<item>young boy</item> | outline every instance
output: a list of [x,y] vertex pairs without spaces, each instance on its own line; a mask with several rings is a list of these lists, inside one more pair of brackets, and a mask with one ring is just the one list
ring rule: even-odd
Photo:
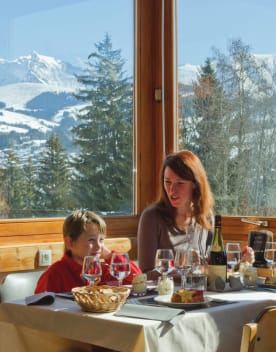
[[[40,277],[36,286],[35,293],[45,292],[46,291],[59,293],[64,292],[70,292],[73,287],[88,285],[87,281],[81,277],[83,258],[87,255],[92,255],[99,254],[103,260],[102,269],[101,283],[105,283],[109,281],[114,281],[114,277],[110,276],[110,261],[112,252],[104,244],[104,240],[106,236],[106,225],[103,219],[92,211],[82,210],[76,210],[65,219],[63,226],[63,234],[65,250],[63,257],[58,261],[52,264]],[[131,262],[131,274],[123,280],[123,284],[132,284],[133,274],[141,273],[141,269]]]

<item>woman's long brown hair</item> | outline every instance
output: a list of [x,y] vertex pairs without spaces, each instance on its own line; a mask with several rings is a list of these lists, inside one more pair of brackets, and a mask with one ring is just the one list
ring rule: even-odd
[[201,226],[209,230],[212,228],[212,211],[214,204],[214,200],[205,170],[199,158],[193,153],[187,150],[183,150],[169,155],[165,158],[161,172],[161,183],[162,185],[160,195],[157,204],[160,210],[165,217],[165,220],[175,226],[175,220],[176,210],[171,205],[166,193],[164,186],[164,174],[166,167],[170,167],[176,175],[186,180],[192,181],[194,185],[192,203],[192,215]]

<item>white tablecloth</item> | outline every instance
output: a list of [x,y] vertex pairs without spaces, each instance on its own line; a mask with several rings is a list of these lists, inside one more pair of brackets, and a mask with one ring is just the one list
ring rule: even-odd
[[36,351],[42,352],[71,351],[75,348],[79,351],[88,351],[90,343],[125,352],[166,352],[170,351],[179,352],[229,352],[239,352],[243,324],[253,320],[259,312],[266,306],[276,304],[276,294],[269,292],[241,291],[240,292],[218,293],[207,293],[208,296],[238,302],[230,304],[190,311],[174,319],[174,324],[159,321],[121,317],[116,317],[113,313],[97,314],[83,312],[75,302],[57,297],[53,305],[47,306],[26,306],[23,301],[0,304],[0,331],[1,351],[31,352]]

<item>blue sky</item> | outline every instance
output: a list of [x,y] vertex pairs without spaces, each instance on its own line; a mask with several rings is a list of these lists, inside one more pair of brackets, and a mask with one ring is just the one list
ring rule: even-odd
[[[122,53],[125,58],[132,59],[132,48],[130,45],[133,39],[133,26],[132,5],[130,1],[122,0],[36,0],[10,0],[4,5],[4,11],[0,11],[0,43],[0,57],[8,59],[13,59],[19,56],[30,54],[34,49],[41,54],[53,56],[60,59],[71,62],[76,63],[80,60],[86,60],[89,54],[96,49],[93,44],[103,40],[105,33],[110,33],[114,49],[122,49]],[[57,3],[58,7],[50,6]],[[35,12],[30,10],[35,8]]]
[[179,42],[179,64],[187,63],[194,64],[203,64],[206,58],[212,54],[210,47],[214,46],[225,53],[230,39],[241,38],[243,42],[251,47],[253,53],[260,54],[276,54],[276,42],[275,38],[276,28],[276,0],[179,0],[179,31],[181,35]]
[[[106,33],[111,34],[114,49],[120,48],[129,68],[132,60],[132,49],[131,45],[133,37],[132,5],[130,0],[10,0],[2,4],[0,15],[0,58],[13,59],[19,56],[30,54],[34,49],[42,54],[51,56],[74,63],[85,60],[90,53],[95,50],[94,43],[101,41]],[[179,64],[203,64],[207,57],[212,56],[211,47],[214,46],[225,53],[229,39],[241,38],[245,44],[250,45],[253,53],[266,54],[276,54],[276,48],[274,36],[276,26],[276,0],[179,0]]]

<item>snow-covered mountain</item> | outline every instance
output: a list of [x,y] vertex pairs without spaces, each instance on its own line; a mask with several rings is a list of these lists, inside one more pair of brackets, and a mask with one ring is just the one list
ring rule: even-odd
[[20,57],[14,60],[5,60],[0,58],[0,86],[22,83],[33,83],[42,84],[49,87],[70,91],[76,88],[76,80],[73,74],[80,73],[80,68],[74,67],[70,64],[61,61],[49,56],[41,55],[34,51],[31,55]]
[[[53,131],[60,134],[61,138],[68,139],[68,126],[65,130],[64,127],[74,123],[74,113],[79,106],[79,101],[76,100],[72,93],[78,91],[79,85],[75,75],[81,73],[80,67],[74,67],[70,64],[61,61],[54,58],[33,52],[31,55],[20,57],[14,60],[8,60],[0,59],[0,150],[4,150],[9,147],[9,137],[12,132],[15,149],[18,145],[21,154],[26,146],[27,150],[23,153],[27,155],[30,147],[37,146],[41,149],[41,144],[45,143],[48,134]],[[70,141],[64,140],[66,146],[70,145]]]
[[[79,67],[75,67],[58,59],[33,52],[32,54],[12,60],[0,59],[0,159],[4,150],[9,147],[11,136],[15,147],[23,155],[36,155],[44,144],[50,132],[57,132],[60,136],[63,144],[69,151],[72,146],[69,130],[71,126],[77,123],[74,117],[76,112],[81,106],[72,93],[78,91],[79,85],[75,75],[79,75],[83,70]],[[197,78],[200,71],[200,65],[186,64],[178,68],[179,82],[183,84],[183,97],[192,95],[192,84]],[[267,69],[264,73],[267,79],[275,82],[276,64],[276,55],[256,55],[257,61],[264,61],[267,65]]]

